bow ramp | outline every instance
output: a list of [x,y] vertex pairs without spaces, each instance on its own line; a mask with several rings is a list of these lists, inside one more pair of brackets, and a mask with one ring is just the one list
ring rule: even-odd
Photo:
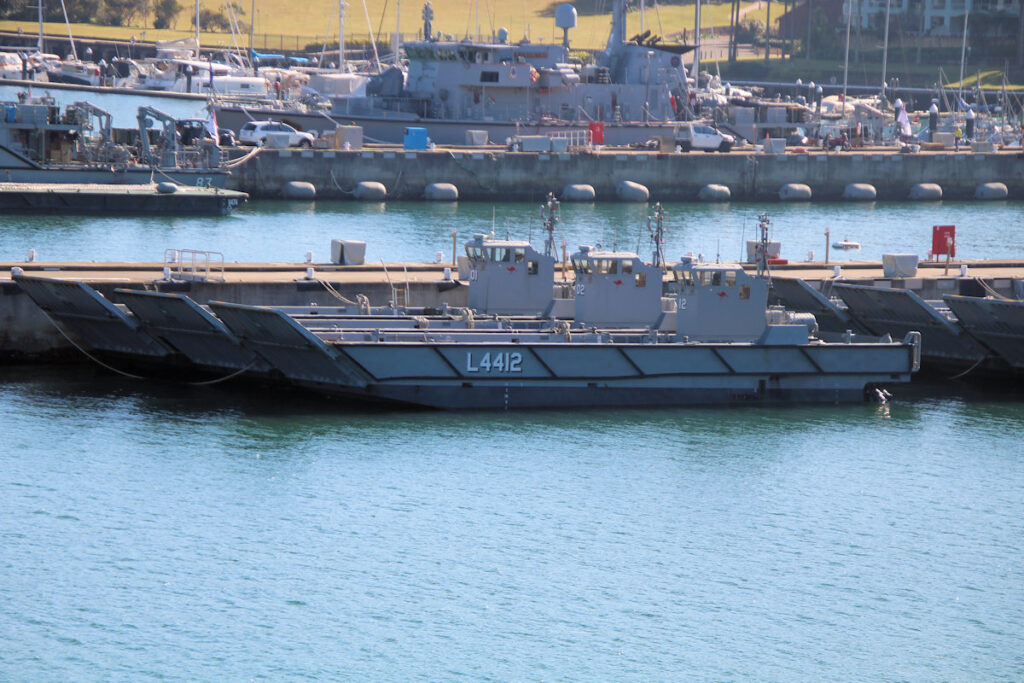
[[843,333],[849,330],[860,333],[866,333],[847,312],[839,308],[823,294],[801,279],[774,277],[771,284],[772,293],[779,302],[789,310],[806,312],[814,315],[820,330],[826,333]]
[[912,331],[919,331],[923,339],[922,354],[933,361],[961,363],[966,362],[979,362],[989,355],[986,349],[965,333],[963,329],[915,293],[909,290],[881,288],[859,285],[835,284],[834,291],[846,304],[851,315],[872,333],[876,335],[890,334],[894,338],[902,337]]
[[250,351],[265,360],[270,367],[290,379],[305,384],[360,388],[365,387],[369,378],[359,367],[282,311],[270,308],[220,302],[209,302],[210,309],[241,342]]
[[956,316],[960,324],[970,335],[995,352],[1014,369],[1018,371],[1024,370],[1024,300],[1003,300],[952,295],[945,295],[944,300]]
[[20,275],[13,277],[25,292],[47,315],[59,330],[75,345],[84,352],[100,352],[147,357],[155,360],[171,355],[172,351],[142,330],[137,322],[123,310],[112,303],[96,290],[79,281],[67,281],[50,278]]
[[183,295],[135,290],[117,289],[118,298],[134,315],[142,329],[165,345],[178,351],[195,364],[212,368],[263,371],[270,368],[250,351],[242,346],[238,338],[217,318],[193,300]]

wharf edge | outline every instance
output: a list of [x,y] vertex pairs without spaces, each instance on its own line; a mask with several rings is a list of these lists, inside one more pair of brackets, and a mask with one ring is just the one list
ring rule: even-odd
[[[1007,200],[1024,199],[1024,153],[1006,150],[986,153],[967,151],[926,151],[906,153],[885,149],[830,153],[817,149],[776,154],[748,152],[685,153],[611,149],[540,153],[506,151],[505,147],[457,148],[413,151],[387,145],[356,150],[308,149],[262,149],[234,168],[226,186],[249,193],[253,198],[280,198],[290,182],[311,183],[319,199],[354,199],[359,183],[381,183],[389,200],[424,200],[427,186],[448,182],[457,188],[459,201],[540,201],[550,190],[560,194],[567,185],[584,184],[594,187],[596,201],[620,201],[618,189],[623,182],[636,183],[648,188],[650,201],[701,202],[701,190],[710,185],[728,187],[730,201],[751,202],[780,201],[780,194],[786,186],[804,185],[810,188],[810,201],[845,201],[865,200],[862,195],[851,198],[847,192],[849,185],[873,185],[875,201],[911,201],[914,187],[925,184],[940,186],[942,199],[958,200],[984,199],[978,189],[988,184],[1003,184]],[[237,157],[249,152],[240,148],[230,153]]]

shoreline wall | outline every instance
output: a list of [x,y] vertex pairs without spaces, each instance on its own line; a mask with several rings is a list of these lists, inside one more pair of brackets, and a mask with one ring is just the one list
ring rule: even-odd
[[710,184],[728,186],[732,201],[778,201],[781,187],[797,183],[811,188],[811,201],[840,201],[849,184],[871,184],[876,190],[876,199],[884,201],[910,201],[913,186],[925,183],[939,185],[944,199],[973,200],[979,186],[986,183],[1003,183],[1010,199],[1024,199],[1024,154],[1013,152],[975,153],[966,151],[904,153],[880,151],[785,153],[781,154],[626,151],[543,153],[462,150],[410,151],[392,149],[334,150],[265,149],[232,170],[227,187],[247,192],[254,198],[279,198],[287,182],[313,183],[318,198],[352,198],[358,182],[378,182],[385,186],[389,200],[423,200],[426,187],[434,183],[450,183],[457,188],[460,201],[540,201],[549,191],[560,195],[567,184],[593,185],[597,201],[620,201],[615,189],[624,181],[641,184],[650,191],[650,201],[700,201],[700,190]]

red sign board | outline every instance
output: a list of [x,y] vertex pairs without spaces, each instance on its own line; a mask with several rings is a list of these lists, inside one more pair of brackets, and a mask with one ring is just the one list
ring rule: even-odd
[[933,232],[931,253],[933,257],[943,255],[947,255],[951,258],[955,258],[955,225],[934,225]]
[[604,126],[603,122],[589,122],[589,130],[592,144],[600,145],[604,145]]

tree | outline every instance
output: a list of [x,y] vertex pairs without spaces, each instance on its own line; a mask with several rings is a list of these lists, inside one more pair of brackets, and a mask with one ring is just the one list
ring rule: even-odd
[[[226,16],[220,11],[214,11],[207,9],[201,9],[199,13],[199,21],[200,29],[206,31],[225,31],[231,28],[230,22]],[[195,27],[195,17],[193,16],[191,22]]]
[[151,5],[150,0],[104,0],[103,5],[97,16],[98,23],[114,26],[125,26],[132,25],[137,18],[146,16],[150,13]]
[[156,0],[154,7],[154,28],[160,29],[164,29],[173,27],[177,16],[184,7],[176,0]]
[[[37,19],[38,5],[38,0],[0,0],[0,18],[34,21]],[[71,22],[82,23],[89,22],[95,17],[100,5],[100,0],[74,0],[66,3],[68,18]],[[63,11],[60,2],[50,0],[43,3],[44,20],[50,22],[58,22],[63,23],[64,19]]]

